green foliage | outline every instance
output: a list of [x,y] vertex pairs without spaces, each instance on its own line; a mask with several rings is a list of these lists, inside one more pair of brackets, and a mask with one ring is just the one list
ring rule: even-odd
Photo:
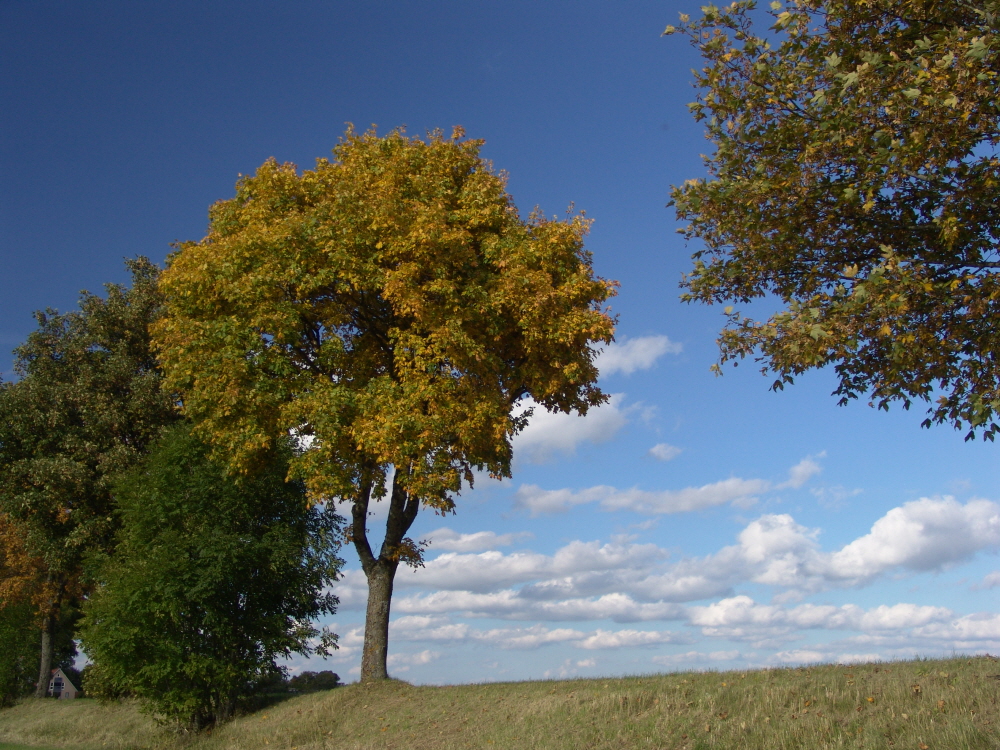
[[[32,693],[39,675],[39,655],[41,636],[36,608],[28,599],[0,607],[0,707],[10,706],[19,699]],[[53,646],[52,668],[62,668],[72,679],[77,673],[73,666],[78,651],[72,637],[75,622],[78,618],[78,610],[70,604],[64,604],[57,624]],[[79,688],[81,682],[73,682]]]
[[68,635],[57,631],[62,603],[78,601],[87,591],[82,571],[85,558],[96,550],[106,549],[113,537],[114,517],[110,488],[115,476],[135,462],[164,426],[178,418],[172,400],[161,388],[161,377],[150,349],[148,325],[160,314],[161,298],[157,288],[158,268],[143,257],[127,262],[133,281],[131,288],[108,284],[106,299],[83,292],[79,310],[61,315],[51,310],[35,313],[39,326],[15,352],[16,383],[0,383],[0,537],[4,565],[17,567],[17,576],[0,583],[3,603],[27,596],[36,603],[43,635],[40,645],[42,684],[51,666],[51,643]]
[[287,683],[288,687],[299,692],[312,692],[332,689],[342,684],[339,679],[339,675],[331,671],[324,670],[320,672],[304,671],[289,679]]
[[145,258],[126,262],[134,278],[131,288],[108,284],[106,299],[84,292],[79,310],[61,315],[51,310],[35,313],[39,326],[15,352],[14,369],[21,379],[12,383],[0,383],[0,510],[15,523],[28,553],[42,558],[45,570],[56,580],[54,599],[60,599],[79,578],[83,558],[90,552],[108,545],[113,535],[114,519],[110,488],[116,474],[133,464],[164,426],[177,418],[173,402],[161,389],[161,376],[150,351],[148,325],[160,314],[161,300],[156,284],[159,270]]
[[228,718],[241,699],[275,674],[274,658],[313,652],[325,653],[334,646],[335,636],[310,624],[317,616],[334,613],[337,599],[323,590],[336,579],[341,561],[336,556],[340,519],[330,510],[308,505],[302,484],[285,480],[290,449],[285,445],[238,483],[207,457],[207,450],[184,423],[170,430],[149,456],[115,486],[122,524],[115,552],[101,565],[99,584],[86,606],[80,633],[84,649],[96,664],[87,686],[104,695],[128,693],[139,698],[148,712],[196,727]]
[[702,18],[666,30],[686,35],[704,56],[705,67],[695,75],[702,92],[690,109],[705,124],[716,151],[705,159],[710,175],[673,188],[672,197],[686,237],[704,242],[684,283],[686,301],[747,303],[756,299],[779,300],[782,308],[763,322],[727,307],[728,322],[720,337],[721,362],[756,354],[779,388],[810,368],[834,364],[842,403],[866,394],[882,409],[894,401],[935,400],[925,424],[946,422],[993,439],[1000,402],[1000,275],[1000,216],[995,207],[1000,186],[999,3],[916,0],[795,0],[772,3],[770,32],[754,30],[754,2],[742,0],[724,8],[705,6]]
[[24,601],[17,604],[0,607],[0,707],[10,706],[19,698],[32,692],[38,676],[38,657],[41,635],[34,609],[30,602]]

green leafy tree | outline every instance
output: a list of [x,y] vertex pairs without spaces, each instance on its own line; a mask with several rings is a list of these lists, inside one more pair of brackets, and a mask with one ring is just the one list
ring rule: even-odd
[[[458,128],[449,140],[434,132],[426,141],[395,131],[384,137],[350,130],[334,151],[335,161],[320,159],[312,172],[270,161],[237,183],[236,197],[212,206],[209,233],[201,242],[181,244],[160,280],[169,312],[155,327],[155,339],[170,386],[183,394],[185,411],[236,471],[253,466],[258,453],[294,430],[310,447],[292,460],[292,473],[305,481],[313,499],[335,498],[351,505],[349,534],[367,578],[369,590],[361,680],[386,679],[389,612],[394,577],[400,561],[420,565],[421,548],[406,536],[422,505],[442,514],[454,511],[454,495],[478,470],[509,477],[512,438],[529,417],[512,413],[519,400],[529,396],[546,409],[583,412],[606,398],[596,386],[595,343],[611,341],[614,322],[601,306],[613,293],[615,284],[595,277],[582,241],[589,223],[580,216],[550,221],[537,212],[521,220],[500,177],[478,156],[482,141],[464,140]],[[389,508],[382,548],[373,551],[366,529],[370,503],[388,496]]]
[[946,422],[993,439],[1000,400],[1000,277],[998,196],[1000,120],[998,30],[1000,3],[916,0],[793,0],[771,3],[772,26],[766,33],[755,28],[754,2],[741,1],[722,9],[707,5],[698,21],[687,18],[666,33],[684,33],[701,52],[706,66],[695,75],[702,92],[691,107],[697,120],[705,121],[715,153],[705,158],[710,176],[673,188],[672,197],[686,237],[704,243],[684,284],[686,301],[743,304],[762,299],[780,309],[762,321],[727,307],[728,322],[719,339],[722,362],[756,355],[778,389],[809,369],[833,364],[841,403],[867,394],[873,405],[931,401],[925,425]]
[[86,603],[80,634],[83,648],[94,663],[97,679],[87,679],[107,693],[134,695],[150,713],[197,728],[229,718],[239,701],[275,675],[277,658],[316,651],[326,655],[335,644],[335,636],[310,624],[319,616],[335,613],[336,597],[323,590],[336,580],[341,561],[337,556],[340,518],[330,509],[309,505],[302,483],[286,481],[290,448],[286,444],[257,466],[255,472],[235,482],[224,466],[210,461],[205,447],[183,423],[171,429],[150,455],[124,477],[115,489],[122,523],[114,553],[101,566],[98,585]]
[[37,674],[40,635],[35,608],[30,601],[20,601],[13,603],[5,603],[0,609],[0,707],[12,706],[17,699],[34,691]]
[[313,692],[334,689],[342,684],[339,679],[339,675],[331,671],[326,670],[320,672],[304,671],[289,679],[287,683],[288,688],[301,692]]
[[161,298],[157,288],[158,268],[143,257],[126,263],[132,274],[132,287],[107,284],[107,298],[83,292],[79,310],[61,315],[51,310],[37,313],[38,327],[15,352],[16,382],[0,383],[0,510],[17,530],[26,553],[39,562],[39,573],[35,592],[42,632],[37,696],[44,696],[52,663],[52,640],[65,602],[79,599],[85,589],[81,578],[85,556],[108,545],[115,525],[110,487],[116,475],[133,464],[164,426],[177,418],[174,402],[161,388],[162,379],[150,350],[148,326],[160,313]]

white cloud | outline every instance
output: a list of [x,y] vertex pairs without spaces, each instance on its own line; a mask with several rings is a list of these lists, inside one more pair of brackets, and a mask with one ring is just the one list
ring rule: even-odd
[[990,649],[994,651],[1000,648],[1000,613],[990,613],[984,612],[968,615],[945,623],[932,623],[916,629],[913,635],[956,650]]
[[797,630],[810,629],[837,630],[854,630],[869,633],[902,632],[955,621],[954,613],[943,607],[925,606],[903,603],[890,606],[882,605],[867,611],[853,604],[839,606],[807,604],[789,608],[773,605],[759,604],[749,597],[743,595],[729,598],[701,607],[692,607],[688,609],[691,624],[699,626],[705,636],[758,642],[775,641]]
[[420,652],[407,654],[395,653],[389,654],[386,661],[388,667],[395,672],[406,672],[413,666],[419,666],[428,664],[440,658],[442,653],[428,650],[425,650]]
[[[518,551],[506,554],[493,550],[476,554],[444,553],[426,562],[424,567],[413,570],[400,570],[396,578],[396,585],[441,590],[461,590],[473,592],[486,592],[507,586],[541,580],[573,578],[579,583],[572,591],[581,592],[579,584],[591,574],[650,567],[654,562],[664,557],[665,552],[655,544],[632,544],[573,541],[559,549],[551,556],[529,551]],[[568,594],[569,590],[562,587],[559,592]]]
[[620,373],[628,375],[638,370],[650,369],[658,358],[668,353],[678,354],[684,349],[680,343],[673,342],[665,335],[656,335],[615,342],[599,351],[596,361],[601,376],[605,376]]
[[[821,469],[813,457],[807,457],[791,468],[786,482],[774,486],[768,480],[731,478],[708,484],[676,490],[647,491],[636,488],[621,490],[611,486],[601,485],[576,491],[568,489],[546,490],[532,483],[520,486],[515,497],[515,507],[527,510],[533,516],[563,512],[574,506],[597,503],[606,511],[626,510],[646,514],[669,514],[694,511],[731,503],[741,507],[751,507],[756,501],[756,496],[774,489],[799,488]],[[662,460],[670,459],[680,450],[666,444],[659,444],[649,451]]]
[[677,666],[708,661],[719,662],[732,661],[744,658],[739,650],[730,650],[726,651],[715,651],[707,653],[692,651],[676,654],[661,654],[651,657],[652,662],[660,665],[673,667]]
[[898,567],[916,571],[940,570],[969,558],[980,550],[1000,548],[1000,505],[986,500],[972,500],[963,506],[950,497],[938,498],[923,498],[892,509],[875,523],[868,534],[852,542],[829,557],[829,572],[831,576],[856,582],[868,581],[881,573]]
[[531,463],[544,463],[553,459],[557,454],[572,455],[580,444],[588,442],[598,444],[610,440],[628,421],[626,411],[622,409],[624,393],[610,394],[608,403],[591,408],[585,416],[572,413],[550,412],[529,398],[518,403],[519,412],[529,409],[534,409],[528,424],[513,440],[514,457],[518,460],[526,460]]
[[492,550],[498,547],[509,546],[520,540],[534,537],[531,532],[520,532],[504,534],[498,534],[492,531],[482,531],[469,534],[461,534],[449,528],[440,528],[423,535],[424,539],[429,542],[432,551],[476,552],[482,550]]
[[972,590],[990,590],[1000,585],[1000,571],[994,571],[987,574],[980,583],[973,586]]
[[391,622],[391,638],[404,641],[465,641],[490,644],[501,648],[528,650],[555,643],[568,643],[586,650],[603,650],[691,642],[687,634],[668,631],[645,631],[632,629],[614,630],[597,629],[588,633],[570,628],[550,628],[537,624],[528,627],[510,628],[474,629],[463,623],[453,623],[448,618],[439,616],[404,616]]
[[592,650],[603,649],[612,649],[643,646],[648,646],[680,642],[689,642],[689,638],[680,635],[669,631],[647,631],[631,630],[607,631],[598,629],[596,632],[580,641],[577,645],[581,648]]
[[774,661],[784,664],[790,664],[813,663],[825,661],[828,656],[824,653],[816,650],[800,649],[795,650],[781,651],[774,655]]
[[566,628],[549,629],[540,625],[536,625],[527,628],[497,629],[477,632],[475,636],[476,640],[488,642],[505,649],[534,649],[544,645],[580,640],[585,634],[577,630]]
[[669,602],[639,602],[625,593],[612,593],[594,598],[570,598],[551,601],[533,600],[523,596],[518,591],[508,590],[483,595],[464,591],[442,591],[400,598],[394,605],[394,611],[409,613],[434,614],[458,613],[470,616],[523,620],[538,620],[563,622],[579,621],[611,620],[618,622],[662,621],[683,619],[684,614],[682,606]]
[[694,511],[729,503],[744,505],[752,504],[754,496],[767,490],[770,484],[763,480],[748,480],[732,478],[699,487],[691,487],[680,490],[647,491],[636,488],[621,490],[608,486],[597,486],[575,492],[567,489],[544,490],[536,485],[521,485],[516,494],[515,506],[529,511],[533,517],[545,513],[563,512],[576,505],[599,503],[602,509],[609,511],[624,510],[647,514],[668,514]]
[[[414,592],[394,600],[394,610],[402,614],[423,615],[464,612],[466,616],[557,622],[605,620],[620,622],[644,622],[684,618],[682,603],[724,597],[716,606],[739,607],[741,600],[733,595],[740,584],[752,583],[776,589],[771,611],[753,604],[753,618],[741,625],[729,619],[717,627],[767,626],[786,630],[805,627],[852,628],[873,632],[894,627],[891,618],[915,628],[926,615],[940,619],[944,610],[892,608],[871,610],[862,622],[860,609],[823,607],[809,604],[790,611],[777,606],[821,591],[870,584],[877,576],[910,571],[936,571],[998,546],[993,520],[998,514],[997,504],[975,500],[963,506],[948,498],[916,501],[892,510],[874,523],[870,533],[836,551],[821,551],[817,530],[801,526],[789,514],[765,514],[744,526],[734,543],[704,557],[671,559],[668,551],[654,544],[635,544],[624,538],[608,543],[573,541],[549,555],[531,551],[444,552],[418,570],[400,569],[396,579],[397,593]],[[368,589],[362,572],[350,569],[332,590],[342,598],[341,610],[363,608]],[[454,544],[473,545],[476,535],[444,535]],[[768,612],[783,612],[768,621]],[[764,637],[747,629],[748,637]]]
[[883,660],[879,653],[843,653],[838,656],[836,660],[838,664],[842,664],[846,665],[853,664],[865,664]]
[[676,457],[682,452],[681,448],[665,443],[658,443],[648,450],[648,454],[658,460],[665,462],[669,461]]
[[801,592],[814,592],[836,587],[865,585],[882,575],[898,570],[919,572],[940,571],[969,558],[978,552],[1000,548],[1000,506],[990,501],[974,500],[962,506],[951,498],[924,498],[893,509],[877,520],[868,534],[831,553],[821,552],[817,540],[818,530],[802,527],[788,514],[767,514],[750,523],[738,536],[738,543],[698,561],[694,567],[685,562],[668,574],[675,579],[681,571],[711,590],[711,583],[734,585],[744,580]]
[[[778,485],[778,489],[789,488],[800,488],[813,476],[823,471],[821,467],[811,456],[805,458],[789,470],[789,478],[785,483]],[[825,451],[823,451],[814,458],[822,458],[826,456]]]

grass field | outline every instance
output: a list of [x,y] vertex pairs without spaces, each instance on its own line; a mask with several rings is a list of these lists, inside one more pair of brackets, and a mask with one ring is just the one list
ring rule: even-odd
[[155,724],[127,703],[103,706],[93,701],[28,701],[0,713],[0,741],[20,746],[122,750],[137,748],[208,750],[298,750],[384,748],[443,750],[474,748],[710,749],[863,748],[922,750],[995,750],[1000,747],[1000,664],[993,656],[959,659],[719,673],[682,673],[626,678],[427,687],[417,687],[394,681],[371,687],[354,685],[291,699],[198,736],[180,734]]

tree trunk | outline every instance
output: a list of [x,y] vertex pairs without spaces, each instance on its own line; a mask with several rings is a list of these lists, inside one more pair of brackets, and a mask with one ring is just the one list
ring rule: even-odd
[[38,698],[46,698],[51,675],[53,633],[56,618],[54,613],[50,611],[44,618],[42,629],[39,677],[34,696]]
[[419,510],[419,499],[412,496],[404,489],[398,466],[393,482],[385,537],[379,555],[375,557],[368,542],[366,525],[371,487],[370,481],[363,483],[359,497],[352,507],[352,538],[368,582],[369,589],[361,670],[361,683],[387,679],[388,631],[393,581],[400,559],[401,545]]
[[385,565],[380,559],[372,571],[367,575],[369,592],[368,596],[361,673],[362,681],[388,679],[387,664],[389,619],[395,566]]

